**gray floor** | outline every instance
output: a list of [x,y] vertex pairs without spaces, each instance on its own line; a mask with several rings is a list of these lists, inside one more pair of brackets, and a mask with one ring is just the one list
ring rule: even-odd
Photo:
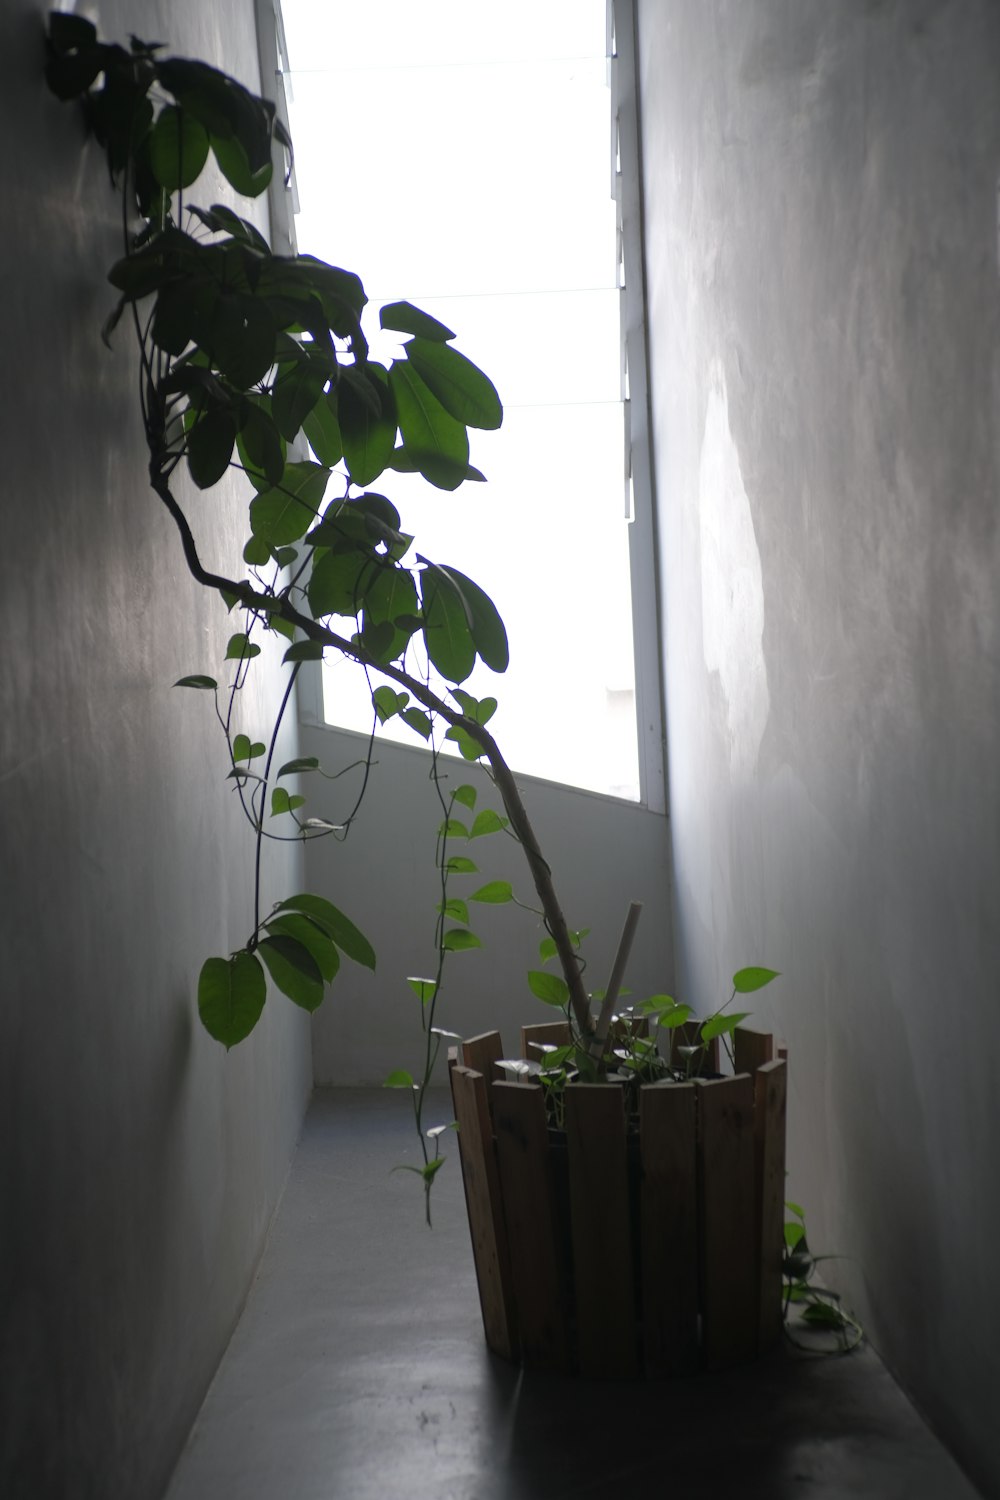
[[[409,1172],[390,1173],[394,1164],[414,1160],[407,1096],[379,1091],[328,1090],[316,1094],[256,1285],[169,1489],[168,1500],[557,1500],[619,1496],[646,1482],[657,1494],[747,1499],[976,1500],[974,1491],[869,1351],[819,1361],[785,1352],[731,1374],[651,1385],[591,1383],[520,1374],[488,1353],[483,1343],[454,1137],[435,1192],[435,1228],[423,1226],[421,1183]],[[442,1094],[439,1122],[451,1118]]]

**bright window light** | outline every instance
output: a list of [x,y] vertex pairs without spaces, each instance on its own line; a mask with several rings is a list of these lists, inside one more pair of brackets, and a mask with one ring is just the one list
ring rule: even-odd
[[[372,487],[387,491],[425,556],[468,574],[490,594],[507,624],[512,664],[499,678],[479,663],[466,688],[501,703],[491,726],[515,770],[638,801],[639,789],[627,524],[623,520],[624,448],[615,207],[610,195],[610,111],[605,40],[605,0],[373,0],[282,0],[289,59],[289,108],[301,208],[296,225],[299,248],[361,274],[371,303],[366,329],[376,354],[392,354],[395,335],[378,333],[378,307],[405,297],[456,330],[455,347],[481,366],[497,386],[506,412],[499,433],[472,432],[471,461],[488,479],[448,495],[415,476],[387,474]],[[345,663],[324,664],[324,715],[329,722],[368,733],[374,716],[363,676]],[[393,719],[382,731],[418,743]]]

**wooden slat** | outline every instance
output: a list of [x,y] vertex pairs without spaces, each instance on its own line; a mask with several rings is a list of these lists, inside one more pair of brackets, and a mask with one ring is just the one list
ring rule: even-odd
[[499,1031],[490,1031],[462,1041],[462,1063],[466,1068],[482,1073],[489,1083],[507,1076],[501,1070],[495,1070],[494,1063],[504,1056],[502,1039]]
[[643,1347],[645,1373],[654,1379],[693,1370],[699,1364],[696,1136],[696,1095],[694,1085],[664,1082],[640,1088],[640,1128],[642,1173],[640,1214]]
[[751,1358],[757,1353],[759,1314],[755,1197],[753,1081],[747,1074],[719,1080],[698,1080],[698,1118],[700,1227],[703,1309],[703,1340],[708,1368],[718,1368]]
[[524,1059],[538,1061],[542,1054],[532,1049],[532,1044],[553,1045],[559,1047],[569,1045],[571,1038],[570,1024],[566,1021],[555,1021],[521,1026],[521,1055]]
[[544,1097],[540,1086],[500,1081],[493,1085],[495,1126],[500,1180],[503,1197],[521,1358],[526,1367],[568,1372],[570,1366],[570,1343],[567,1322],[569,1264],[561,1254],[554,1206]]
[[507,1079],[509,1074],[495,1065],[504,1055],[502,1038],[499,1031],[490,1031],[462,1041],[461,1045],[462,1061],[464,1066],[482,1074],[487,1082],[487,1102],[491,1117],[493,1101],[490,1085],[495,1081]]
[[596,1378],[632,1378],[638,1373],[636,1324],[624,1104],[622,1092],[604,1085],[573,1084],[565,1092],[576,1317],[581,1374]]
[[505,1358],[517,1358],[516,1330],[510,1268],[497,1161],[487,1099],[487,1086],[482,1074],[458,1064],[451,1069],[452,1096],[459,1129],[459,1142],[466,1202],[487,1345]]
[[774,1057],[774,1034],[762,1032],[751,1028],[740,1026],[734,1031],[734,1043],[735,1073],[755,1073],[759,1067],[772,1061]]
[[[701,1022],[695,1020],[690,1020],[671,1030],[671,1061],[676,1068],[687,1068],[688,1059],[678,1054],[678,1047],[698,1044],[698,1033]],[[700,1071],[715,1073],[719,1072],[719,1040],[716,1036],[707,1043],[701,1061]]]
[[784,1243],[787,1065],[782,1059],[765,1063],[754,1076],[754,1123],[759,1266],[759,1349],[764,1351],[780,1340],[782,1333],[782,1262]]

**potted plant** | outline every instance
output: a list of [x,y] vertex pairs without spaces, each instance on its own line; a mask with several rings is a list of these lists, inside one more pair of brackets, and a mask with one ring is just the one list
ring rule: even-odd
[[[310,757],[275,765],[275,743],[302,664],[336,651],[371,677],[377,718],[399,717],[432,748],[433,783],[443,811],[436,852],[440,896],[434,977],[412,980],[425,1032],[422,1070],[395,1072],[386,1082],[411,1090],[424,1161],[418,1170],[428,1197],[440,1165],[441,1126],[424,1129],[424,1100],[441,1047],[451,1038],[434,1025],[446,957],[478,943],[451,882],[472,872],[453,840],[507,829],[521,844],[546,931],[541,957],[560,965],[528,976],[536,995],[565,1012],[555,1028],[529,1028],[522,1061],[505,1063],[497,1036],[469,1040],[451,1075],[487,1336],[501,1353],[588,1372],[658,1373],[705,1358],[715,1364],[757,1352],[780,1326],[780,1253],[784,1134],[784,1063],[725,1007],[703,1023],[666,996],[614,1014],[638,909],[632,909],[608,991],[595,1008],[583,985],[579,934],[569,928],[515,780],[488,725],[497,704],[462,688],[477,658],[499,673],[507,666],[507,636],[495,604],[464,572],[421,556],[390,498],[371,486],[394,472],[416,472],[443,491],[484,478],[469,462],[468,427],[498,428],[503,408],[490,380],[455,348],[453,331],[405,301],[381,308],[380,326],[406,341],[388,364],[373,355],[361,320],[366,298],[358,276],[305,255],[275,256],[255,224],[225,204],[195,204],[189,195],[211,159],[238,196],[259,196],[291,143],[271,104],[205,62],[167,56],[157,43],[104,44],[85,17],[55,11],[49,19],[47,82],[61,100],[81,99],[123,200],[123,252],[108,274],[118,298],[103,337],[125,319],[136,337],[150,488],[173,520],[189,573],[239,615],[226,651],[229,683],[199,670],[176,685],[212,695],[226,745],[228,773],[252,833],[256,899],[246,942],[234,953],[205,960],[198,983],[198,1011],[209,1034],[230,1048],[254,1030],[271,983],[298,1006],[314,1011],[344,958],[374,968],[375,949],[343,910],[318,893],[291,893],[268,911],[261,908],[261,863],[268,839],[327,837],[351,821],[310,815],[298,783],[320,769]],[[206,567],[191,520],[192,493],[208,493],[235,469],[246,475],[249,531],[239,574]],[[257,742],[237,728],[239,697],[264,638],[280,643],[289,678],[268,738]],[[478,807],[475,789],[439,776],[434,733],[439,726],[468,761],[484,761],[504,811]],[[736,1068],[751,1062],[753,1076],[708,1080],[712,1050],[731,1035]],[[468,899],[501,904],[514,898],[509,884],[481,884]],[[772,972],[740,970],[733,993],[760,988]],[[654,1033],[671,1038],[664,1059]],[[413,665],[418,644],[429,670]]]

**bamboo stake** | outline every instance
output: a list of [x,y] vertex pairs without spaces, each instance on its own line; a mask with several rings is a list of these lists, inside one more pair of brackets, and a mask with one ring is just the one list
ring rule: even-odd
[[642,907],[642,902],[633,901],[630,905],[614,962],[610,979],[592,1037],[588,1044],[588,1051],[593,1058],[600,1059],[605,1050],[612,1013],[619,994]]

